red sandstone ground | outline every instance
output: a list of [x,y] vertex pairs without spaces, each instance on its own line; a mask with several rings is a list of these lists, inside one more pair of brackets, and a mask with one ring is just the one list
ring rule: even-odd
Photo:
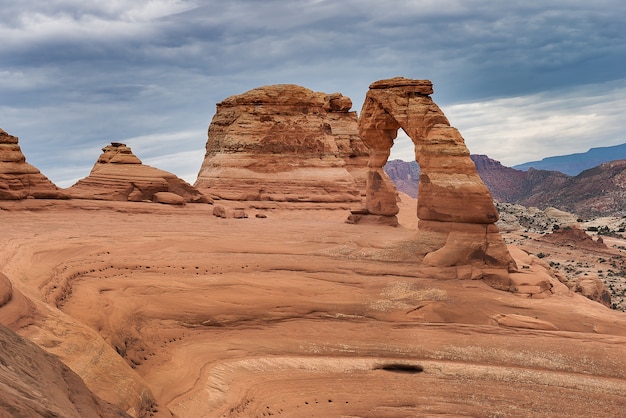
[[[626,316],[571,292],[550,274],[543,261],[510,245],[519,267],[530,275],[550,277],[553,295],[543,299],[530,299],[494,289],[479,281],[457,280],[455,270],[422,267],[411,257],[416,225],[414,200],[401,204],[400,227],[345,224],[349,210],[314,210],[248,209],[248,219],[221,219],[211,216],[212,205],[167,206],[148,203],[73,201],[37,201],[1,202],[0,266],[15,288],[14,298],[0,309],[0,321],[55,354],[81,376],[94,393],[136,415],[229,417],[282,416],[300,417],[497,416],[620,416],[626,408]],[[569,249],[571,258],[577,259],[576,249]],[[534,240],[532,253],[541,248]],[[260,211],[268,217],[254,217]]]

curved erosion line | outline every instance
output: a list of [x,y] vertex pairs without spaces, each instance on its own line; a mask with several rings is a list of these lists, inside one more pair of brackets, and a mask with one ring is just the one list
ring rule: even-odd
[[[236,375],[240,373],[270,374],[290,370],[304,372],[323,372],[334,374],[369,371],[384,371],[388,365],[410,369],[420,369],[426,374],[455,379],[464,379],[471,378],[496,381],[500,383],[513,383],[570,389],[616,396],[622,396],[626,391],[626,381],[615,378],[587,375],[579,373],[537,369],[533,368],[527,369],[517,366],[496,366],[464,362],[439,361],[386,357],[369,358],[323,357],[263,357],[224,362],[216,365],[209,370],[204,384],[199,388],[192,389],[178,396],[167,403],[171,410],[187,410],[187,405],[196,405],[201,403],[204,410],[215,410],[226,404],[228,395],[236,381]],[[196,382],[201,383],[202,377]],[[419,379],[419,373],[414,378]]]

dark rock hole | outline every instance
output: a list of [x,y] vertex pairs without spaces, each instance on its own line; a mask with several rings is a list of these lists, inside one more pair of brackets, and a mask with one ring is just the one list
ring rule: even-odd
[[392,372],[399,373],[403,373],[414,374],[419,373],[424,371],[423,367],[419,365],[415,365],[395,363],[386,364],[376,367],[376,369]]

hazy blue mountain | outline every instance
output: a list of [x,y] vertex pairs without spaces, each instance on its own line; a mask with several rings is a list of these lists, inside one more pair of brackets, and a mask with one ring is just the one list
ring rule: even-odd
[[541,170],[558,171],[575,177],[583,171],[597,166],[603,163],[617,160],[626,159],[626,143],[619,145],[613,146],[592,148],[584,153],[578,153],[567,155],[548,157],[539,161],[529,162],[514,166],[513,168],[525,171],[532,167]]

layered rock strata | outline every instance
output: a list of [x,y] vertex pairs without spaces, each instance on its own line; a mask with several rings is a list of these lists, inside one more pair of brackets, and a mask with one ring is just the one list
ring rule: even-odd
[[111,144],[103,148],[102,153],[88,176],[80,180],[68,190],[72,198],[121,201],[150,201],[171,204],[196,203],[208,203],[209,199],[192,186],[172,173],[142,164],[141,160],[133,154],[132,150],[123,143],[112,142]]
[[357,135],[357,113],[350,111],[352,104],[350,99],[338,93],[330,94],[320,93],[295,85],[285,85],[260,87],[239,95],[230,97],[218,104],[216,112],[209,127],[205,156],[195,186],[204,193],[214,198],[227,200],[330,203],[360,202],[365,183],[364,170],[368,152]]
[[[86,386],[79,376],[71,370],[55,356],[47,353],[33,343],[19,336],[4,326],[0,324],[0,356],[3,369],[0,375],[0,415],[18,417],[50,417],[57,416],[82,418],[86,416],[111,417],[130,417],[121,410],[94,395]],[[0,272],[0,282],[3,277]]]
[[[53,280],[61,280],[52,285],[40,284],[41,292],[29,292],[28,286],[18,280],[12,282],[8,275],[0,272],[0,369],[5,378],[0,377],[0,417],[6,404],[16,408],[14,416],[126,416],[121,410],[132,416],[147,416],[154,403],[154,398],[148,386],[120,356],[116,350],[99,335],[97,331],[81,322],[66,315],[50,303],[56,295],[62,298],[68,296],[68,278],[80,275],[75,270],[56,276]],[[17,390],[23,396],[3,397],[3,389],[7,389],[5,395]],[[34,342],[49,354],[45,355],[24,340]],[[19,334],[20,338],[5,331],[3,326]],[[58,244],[52,241],[42,255]],[[47,387],[45,383],[61,385],[57,388]],[[48,280],[47,276],[34,275],[39,279]],[[116,409],[107,403],[117,406],[121,411],[110,413]],[[25,277],[23,270],[16,275]],[[9,363],[3,362],[4,358],[11,359]],[[31,263],[27,263],[26,269],[31,269]],[[82,251],[75,248],[76,253]]]
[[371,84],[364,103],[359,121],[359,134],[369,149],[366,202],[366,213],[371,216],[394,219],[398,211],[396,190],[383,168],[390,154],[398,129],[402,128],[413,141],[415,148],[415,158],[421,168],[417,209],[419,221],[418,243],[424,256],[424,263],[435,266],[455,266],[470,265],[479,269],[469,276],[495,276],[497,280],[492,280],[496,287],[508,289],[511,285],[507,272],[517,269],[494,223],[498,220],[498,214],[491,195],[479,176],[462,137],[458,130],[451,126],[446,117],[430,96],[433,92],[432,83],[427,80],[412,80],[399,77],[394,79],[382,80]]
[[18,137],[12,136],[0,128],[0,200],[18,200],[28,198],[57,199],[64,198],[68,197],[34,166],[26,162],[25,157],[18,143]]

